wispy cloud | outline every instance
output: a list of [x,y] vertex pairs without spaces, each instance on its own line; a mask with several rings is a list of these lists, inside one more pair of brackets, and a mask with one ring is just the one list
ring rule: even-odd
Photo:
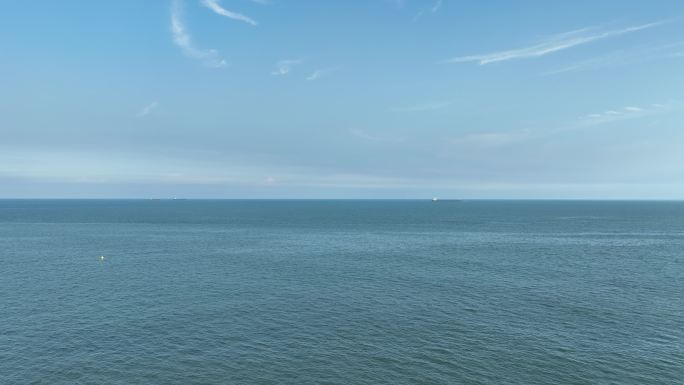
[[213,68],[221,68],[227,66],[227,62],[221,58],[216,50],[212,49],[200,49],[195,47],[189,34],[182,20],[182,4],[180,0],[173,0],[171,8],[171,29],[173,41],[182,51],[185,55],[191,58],[202,61],[206,65]]
[[638,119],[668,113],[682,106],[676,101],[663,104],[653,104],[646,106],[627,106],[584,115],[570,120],[555,127],[515,129],[511,130],[468,133],[458,137],[450,139],[450,143],[466,147],[474,146],[481,147],[498,147],[550,136],[566,132],[581,130],[617,122]]
[[240,21],[256,26],[257,22],[251,18],[242,14],[230,11],[224,8],[220,5],[219,0],[202,0],[202,4],[206,7],[210,9],[217,14],[228,18]]
[[677,57],[677,53],[684,48],[684,43],[671,44],[656,46],[642,46],[627,50],[622,50],[609,53],[593,58],[577,62],[545,72],[544,75],[552,75],[577,72],[597,70],[641,63],[645,63],[653,61]]
[[332,68],[320,69],[315,71],[310,75],[305,80],[312,81],[318,80],[324,77],[328,76],[339,69],[339,67],[330,67]]
[[294,66],[302,63],[302,60],[286,59],[288,60],[282,60],[276,63],[274,70],[270,73],[275,76],[281,76],[288,75],[292,70]]
[[478,147],[497,147],[504,146],[523,141],[528,139],[532,136],[532,132],[528,129],[520,129],[522,130],[517,130],[494,132],[489,132],[469,133],[459,137],[451,139],[449,142],[452,144],[469,147],[475,146]]
[[442,5],[443,1],[444,0],[436,0],[436,1],[430,8],[419,11],[414,17],[413,21],[415,21],[419,18],[426,13],[434,13],[438,12]]
[[517,49],[502,51],[492,53],[455,57],[442,62],[447,63],[477,62],[482,65],[517,59],[539,57],[543,56],[592,42],[622,35],[647,29],[664,24],[667,21],[661,21],[633,26],[620,29],[608,30],[601,30],[598,28],[587,28],[554,35],[544,41],[530,46]]
[[370,133],[365,130],[359,129],[350,129],[349,131],[351,135],[361,139],[374,142],[393,143],[397,143],[404,142],[405,138],[401,137],[391,136],[387,136]]
[[406,4],[406,0],[385,0],[385,2],[392,4],[396,7],[399,8],[403,8]]
[[561,129],[561,131],[565,131],[583,127],[599,125],[620,121],[635,119],[662,113],[670,111],[675,105],[671,103],[666,104],[653,104],[649,106],[626,106],[621,108],[608,110],[602,112],[589,114],[578,118],[577,122]]
[[548,129],[542,131],[545,135],[563,132],[578,130],[601,125],[622,121],[638,119],[670,112],[681,107],[681,103],[673,101],[665,103],[654,103],[649,105],[639,106],[631,105],[610,109],[600,112],[591,113],[586,115],[580,116],[554,129]]
[[411,105],[399,107],[395,107],[391,108],[392,111],[399,112],[422,112],[439,110],[447,107],[454,103],[451,101],[435,101],[433,102],[429,102]]
[[143,108],[135,115],[139,117],[144,117],[148,115],[159,106],[159,102],[154,101]]
[[430,8],[430,10],[432,13],[436,13],[441,7],[443,2],[442,0],[437,0],[434,5]]

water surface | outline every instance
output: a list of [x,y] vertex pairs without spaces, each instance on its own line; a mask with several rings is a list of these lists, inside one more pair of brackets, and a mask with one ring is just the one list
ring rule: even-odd
[[231,201],[1,200],[0,211],[0,384],[31,384],[559,384],[678,384],[684,377],[684,202],[462,201]]

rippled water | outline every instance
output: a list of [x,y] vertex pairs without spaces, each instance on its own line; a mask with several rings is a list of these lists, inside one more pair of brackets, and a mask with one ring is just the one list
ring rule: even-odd
[[574,384],[681,384],[684,377],[684,202],[417,201],[4,201],[0,202],[0,384],[455,384],[459,383]]

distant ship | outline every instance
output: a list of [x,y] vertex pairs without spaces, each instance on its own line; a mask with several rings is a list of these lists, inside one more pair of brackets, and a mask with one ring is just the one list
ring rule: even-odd
[[437,202],[438,200],[438,198],[437,197],[433,197],[432,200],[432,202]]

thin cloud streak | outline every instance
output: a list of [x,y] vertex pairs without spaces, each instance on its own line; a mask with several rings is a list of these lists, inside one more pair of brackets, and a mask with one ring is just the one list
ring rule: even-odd
[[447,107],[454,103],[452,101],[440,101],[436,102],[430,102],[401,107],[395,107],[391,108],[392,111],[399,112],[422,112],[439,110]]
[[406,1],[404,0],[385,0],[385,2],[387,2],[394,5],[394,6],[398,8],[402,8],[406,5]]
[[339,69],[339,67],[331,67],[333,68],[320,69],[315,71],[305,79],[308,81],[315,81],[328,76]]
[[195,47],[189,34],[182,20],[181,14],[182,12],[182,5],[180,0],[173,0],[171,8],[171,29],[173,42],[178,46],[187,57],[201,61],[209,67],[216,68],[227,67],[227,62],[223,59],[219,57],[218,51],[211,49],[200,49]]
[[249,24],[255,26],[258,24],[255,20],[245,15],[238,13],[230,11],[224,8],[219,4],[219,0],[202,0],[202,4],[217,14],[231,19],[241,21]]
[[402,137],[392,136],[383,136],[375,134],[368,133],[367,131],[359,129],[350,129],[349,133],[354,136],[361,139],[374,142],[391,143],[400,143],[405,141],[406,139]]
[[442,5],[443,1],[444,0],[438,0],[427,10],[422,10],[415,15],[413,19],[414,22],[423,15],[427,12],[431,13],[435,14],[434,13],[438,12]]
[[155,101],[146,106],[138,112],[136,116],[140,117],[144,117],[148,115],[155,109],[159,106],[159,103]]
[[504,146],[527,140],[532,137],[532,132],[528,129],[520,129],[522,130],[517,130],[494,132],[487,132],[469,133],[462,136],[449,140],[449,143],[456,145],[467,147],[497,147]]
[[665,23],[668,21],[661,21],[614,30],[594,32],[597,28],[587,28],[555,35],[543,42],[528,47],[485,54],[456,57],[443,61],[443,63],[452,63],[477,62],[481,65],[483,65],[517,59],[539,57],[593,42],[655,27]]
[[551,70],[543,73],[543,75],[553,75],[605,69],[628,65],[644,63],[671,58],[677,58],[677,51],[684,48],[684,43],[676,43],[652,47],[651,46],[639,47],[635,49],[616,51],[593,58],[573,63],[569,65]]
[[670,102],[669,104],[653,104],[647,107],[627,106],[617,109],[607,110],[603,112],[590,114],[579,118],[576,124],[561,129],[558,131],[567,131],[589,126],[593,126],[611,123],[618,121],[630,120],[663,113],[671,111],[676,106]]
[[668,113],[681,106],[677,101],[665,104],[653,104],[641,107],[635,106],[629,106],[608,110],[598,113],[593,113],[579,117],[554,128],[538,129],[527,128],[514,130],[481,132],[469,133],[450,140],[451,144],[468,147],[472,146],[483,147],[498,147],[510,145],[520,142],[546,137],[566,132],[575,131],[622,121],[638,119]]
[[276,63],[275,67],[271,74],[275,76],[281,76],[288,75],[292,71],[294,66],[302,63],[302,61],[300,60],[286,59],[288,60],[282,60]]

